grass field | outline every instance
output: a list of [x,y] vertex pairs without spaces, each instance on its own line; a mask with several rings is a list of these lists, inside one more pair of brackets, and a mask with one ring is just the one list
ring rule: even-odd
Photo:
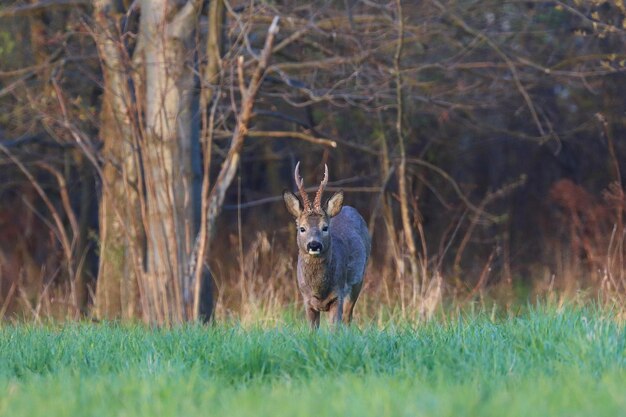
[[384,327],[363,327],[311,333],[301,322],[270,326],[245,326],[219,324],[210,328],[195,326],[167,330],[109,324],[29,325],[5,325],[0,328],[0,416],[10,416],[400,416],[626,416],[626,330],[623,323],[612,319],[610,312],[592,308],[567,308],[563,311],[542,307],[530,308],[518,316],[493,320],[486,314],[463,315],[416,326],[409,323],[391,323]]

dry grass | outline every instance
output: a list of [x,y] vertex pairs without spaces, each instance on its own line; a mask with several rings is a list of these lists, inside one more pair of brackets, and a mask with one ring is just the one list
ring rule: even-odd
[[[554,229],[571,224],[577,227],[561,228],[565,235],[548,243],[550,264],[537,263],[528,267],[526,277],[514,270],[515,279],[507,279],[505,272],[515,268],[502,263],[502,256],[496,249],[479,261],[469,270],[461,270],[455,258],[454,267],[441,262],[449,245],[444,242],[437,251],[427,246],[429,241],[421,235],[420,272],[416,280],[412,277],[401,232],[384,215],[379,228],[374,230],[374,252],[367,269],[364,288],[356,306],[355,317],[359,323],[382,323],[390,317],[424,322],[441,312],[477,306],[485,310],[514,310],[522,303],[542,299],[559,306],[572,301],[583,303],[591,300],[613,306],[620,310],[616,315],[626,318],[625,227],[613,222],[617,206],[622,210],[623,196],[613,188],[605,192],[605,201],[612,201],[612,210],[599,210],[591,197],[569,183],[551,194],[566,209],[559,211],[553,223]],[[211,269],[218,289],[215,316],[218,321],[236,319],[246,323],[279,320],[287,312],[302,318],[302,302],[295,280],[296,251],[294,231],[288,225],[272,228],[258,219],[239,226],[235,233],[221,230],[211,249]],[[56,279],[44,268],[29,268],[41,276],[19,280],[4,291],[9,294],[0,305],[0,311],[7,316],[39,321],[47,318],[74,319],[93,315],[92,310],[82,311],[76,307],[76,288],[66,279],[58,279],[63,269],[56,268]],[[585,208],[594,213],[605,213],[605,217],[596,215],[593,222],[585,222]],[[463,230],[463,242],[469,241],[472,227]],[[41,283],[33,288],[31,282]],[[464,248],[466,254],[472,251]]]

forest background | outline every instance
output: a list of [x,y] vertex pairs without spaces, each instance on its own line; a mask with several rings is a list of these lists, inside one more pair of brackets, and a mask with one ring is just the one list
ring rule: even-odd
[[626,117],[626,6],[623,0],[524,1],[518,0],[331,1],[113,0],[4,0],[0,6],[0,317],[135,319],[163,325],[213,316],[256,317],[300,302],[295,283],[295,230],[282,202],[281,190],[294,187],[293,168],[299,160],[306,185],[317,186],[326,162],[330,171],[329,191],[344,189],[347,204],[357,207],[368,222],[373,241],[373,252],[356,316],[374,318],[388,312],[425,319],[443,305],[493,300],[505,308],[538,296],[598,298],[623,304],[626,287],[624,256],[624,172]]

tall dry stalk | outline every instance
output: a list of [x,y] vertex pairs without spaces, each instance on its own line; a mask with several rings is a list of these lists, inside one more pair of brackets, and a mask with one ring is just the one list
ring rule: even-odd
[[403,95],[403,84],[401,68],[401,62],[402,52],[404,45],[404,22],[402,4],[401,0],[396,0],[397,14],[397,25],[398,35],[397,46],[394,58],[394,68],[396,84],[396,131],[400,155],[400,159],[397,173],[398,177],[399,199],[404,239],[407,247],[414,298],[415,300],[420,287],[416,245],[414,238],[408,198],[407,183],[405,138],[404,140],[403,127],[404,106]]

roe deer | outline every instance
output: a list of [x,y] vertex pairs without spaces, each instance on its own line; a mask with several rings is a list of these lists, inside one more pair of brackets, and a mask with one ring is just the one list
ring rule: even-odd
[[321,311],[330,311],[331,320],[337,325],[342,321],[348,325],[351,321],[354,307],[362,287],[363,278],[371,247],[371,241],[365,221],[355,208],[343,205],[343,191],[336,193],[322,206],[322,195],[328,181],[328,169],[326,165],[324,176],[317,192],[312,206],[303,185],[303,181],[299,174],[299,161],[295,168],[294,176],[302,201],[291,191],[284,191],[283,197],[287,210],[296,220],[298,249],[297,280],[299,289],[304,299],[307,318],[312,328],[319,328]]

